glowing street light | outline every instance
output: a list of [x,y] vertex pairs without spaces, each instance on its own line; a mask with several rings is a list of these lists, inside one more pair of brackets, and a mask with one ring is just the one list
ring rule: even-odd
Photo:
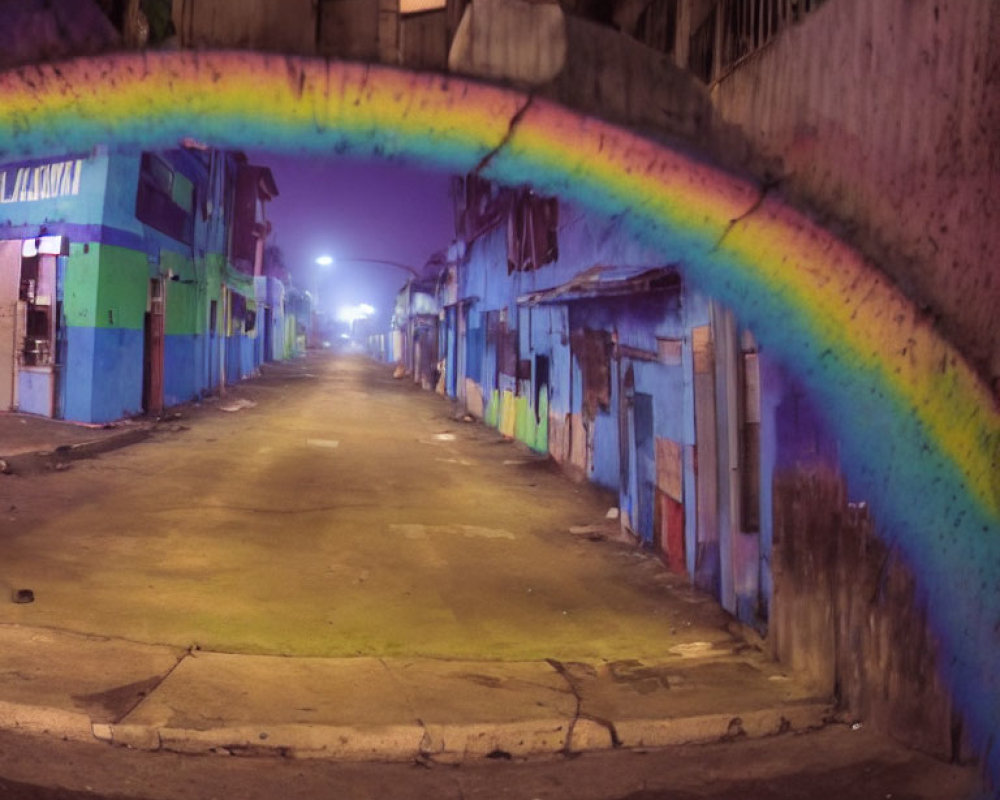
[[315,260],[316,264],[323,267],[330,266],[335,262],[332,256],[326,254],[318,256]]
[[354,323],[359,320],[368,318],[375,313],[375,308],[367,303],[360,303],[362,304],[341,307],[338,311],[337,318],[339,321],[348,323],[353,327]]

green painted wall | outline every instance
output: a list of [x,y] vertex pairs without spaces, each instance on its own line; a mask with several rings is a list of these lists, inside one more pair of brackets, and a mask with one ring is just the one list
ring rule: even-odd
[[200,302],[201,292],[198,285],[192,260],[184,255],[167,250],[160,250],[160,274],[173,274],[179,280],[165,280],[166,294],[166,311],[165,330],[167,335],[192,335],[203,332],[205,325],[205,304]]
[[98,249],[100,256],[100,265],[95,327],[102,328],[114,327],[142,330],[144,326],[144,318],[148,293],[149,272],[148,259],[144,253],[112,245],[91,245],[91,250]]
[[63,307],[66,325],[76,327],[95,327],[95,321],[97,293],[99,280],[99,246],[71,242],[65,274],[63,294]]

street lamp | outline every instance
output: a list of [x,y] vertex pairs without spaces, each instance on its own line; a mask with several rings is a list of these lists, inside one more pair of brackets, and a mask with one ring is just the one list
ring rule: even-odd
[[377,264],[389,266],[404,270],[416,278],[421,278],[421,271],[417,268],[404,263],[391,260],[379,259],[363,257],[346,257],[337,259],[340,262],[355,262],[362,263]]
[[318,346],[321,338],[321,325],[319,307],[319,293],[320,273],[333,265],[334,261],[333,257],[327,254],[322,254],[314,259],[318,269],[312,270],[312,297],[311,322],[312,346]]

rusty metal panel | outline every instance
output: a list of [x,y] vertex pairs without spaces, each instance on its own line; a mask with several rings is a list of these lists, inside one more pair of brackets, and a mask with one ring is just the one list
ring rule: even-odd
[[695,374],[709,373],[713,370],[714,358],[711,331],[709,324],[692,328],[691,332],[694,367]]
[[586,419],[593,420],[599,410],[607,412],[610,408],[611,398],[611,378],[610,355],[613,347],[610,332],[585,328],[571,331],[571,344],[572,352],[580,367],[583,387],[582,408]]
[[660,491],[679,502],[683,500],[683,449],[681,444],[666,438],[656,437],[656,461],[657,487]]
[[681,574],[686,573],[686,561],[684,531],[684,508],[682,502],[657,491],[658,539],[659,547],[666,561],[668,568],[673,572]]
[[667,366],[680,366],[682,362],[682,353],[683,343],[681,339],[663,338],[657,338],[657,353],[659,362]]

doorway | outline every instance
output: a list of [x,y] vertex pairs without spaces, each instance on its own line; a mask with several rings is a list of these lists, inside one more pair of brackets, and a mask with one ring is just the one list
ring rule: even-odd
[[151,415],[157,415],[163,412],[164,335],[164,285],[162,279],[150,279],[149,284],[149,292],[147,309],[144,322],[144,352],[142,406],[145,413]]

